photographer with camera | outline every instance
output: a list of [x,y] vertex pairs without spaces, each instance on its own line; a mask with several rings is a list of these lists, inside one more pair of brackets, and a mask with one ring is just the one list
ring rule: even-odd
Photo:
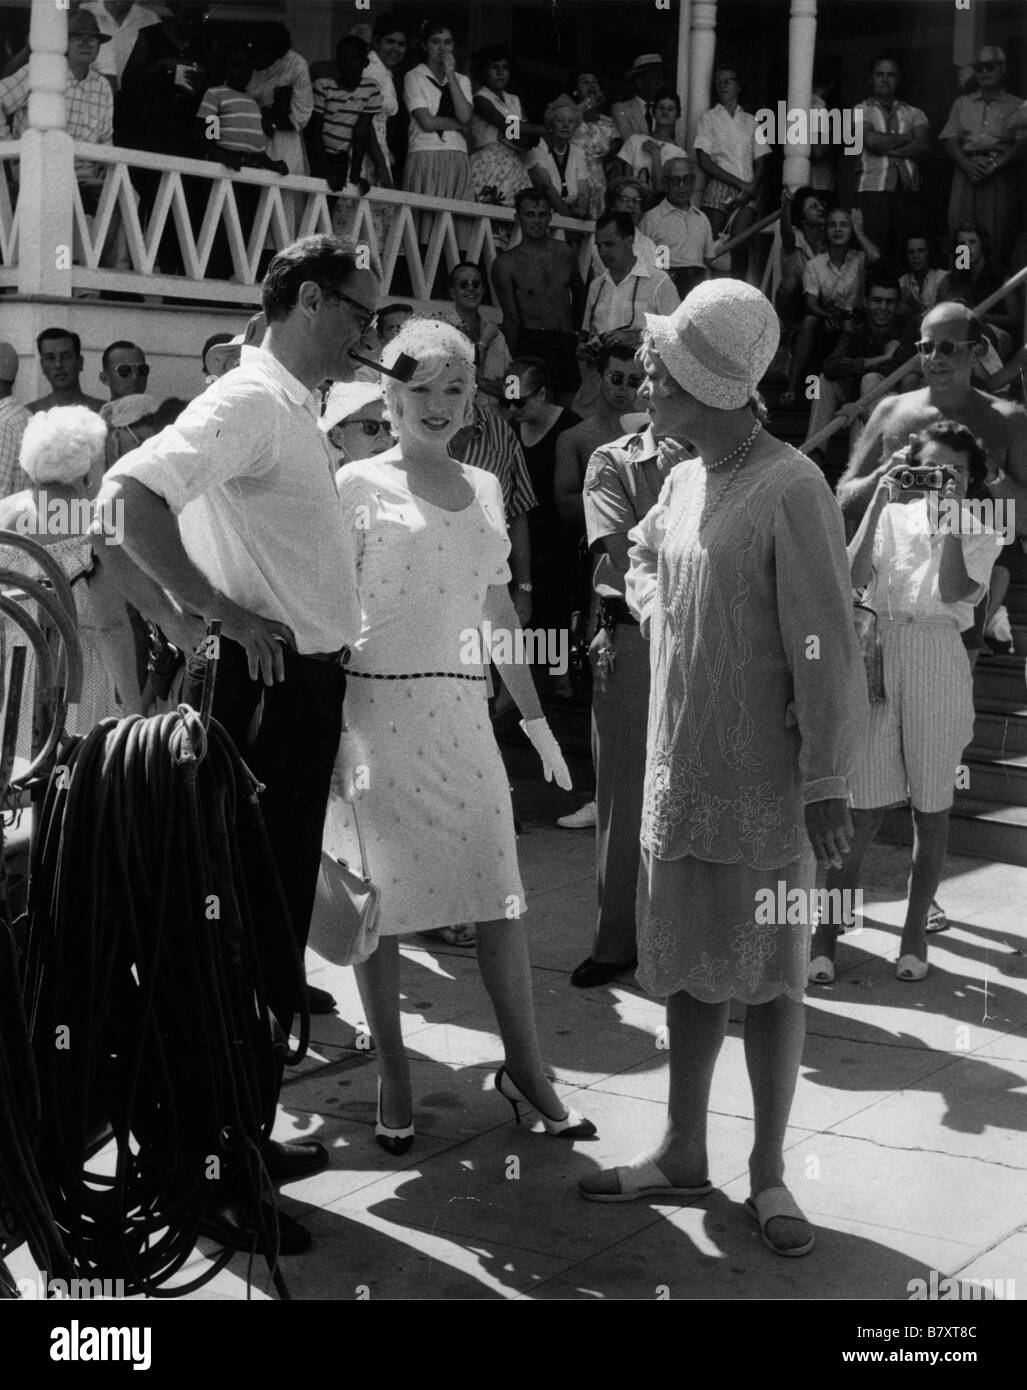
[[[943,870],[957,765],[973,735],[972,674],[959,633],[974,626],[974,605],[983,598],[1004,534],[984,524],[982,508],[967,508],[966,498],[987,499],[988,458],[983,443],[967,427],[945,418],[916,433],[889,460],[849,551],[853,587],[864,591],[861,602],[876,613],[883,671],[883,698],[872,703],[866,754],[850,782],[854,836],[840,868],[828,870],[827,889],[859,887],[862,861],[889,807],[911,801],[914,827],[912,867],[896,977],[908,983],[927,976],[927,919]],[[813,985],[833,982],[837,925],[822,923],[814,936],[808,978]]]

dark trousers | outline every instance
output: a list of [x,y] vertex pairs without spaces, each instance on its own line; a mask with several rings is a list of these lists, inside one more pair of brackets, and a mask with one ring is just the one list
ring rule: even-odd
[[[222,724],[249,768],[264,786],[259,804],[290,913],[292,931],[301,954],[306,946],[319,869],[322,837],[333,767],[338,752],[346,675],[341,666],[302,656],[285,648],[285,681],[267,687],[249,677],[245,650],[230,639],[221,638],[212,716]],[[204,660],[192,658],[181,698],[199,709]],[[276,998],[269,992],[269,1004],[280,1021],[299,1008],[300,1000]],[[260,706],[259,728],[252,734]]]
[[889,261],[897,274],[905,271],[904,245],[906,239],[921,223],[920,195],[899,189],[892,192],[857,192],[855,200],[864,217],[864,232],[867,238],[877,246],[883,258]]
[[649,645],[635,624],[619,623],[614,630],[615,666],[609,676],[605,693],[593,684],[592,745],[596,776],[597,827],[596,831],[598,916],[591,958],[604,963],[626,962],[636,955],[636,888],[640,859],[640,838],[646,758],[646,742],[650,678]]

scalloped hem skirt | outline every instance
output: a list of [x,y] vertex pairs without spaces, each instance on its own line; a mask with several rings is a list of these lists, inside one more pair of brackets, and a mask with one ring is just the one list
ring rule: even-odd
[[665,861],[642,849],[638,889],[638,983],[657,997],[686,992],[702,1002],[717,1003],[732,999],[749,1004],[765,1003],[781,995],[800,1001],[804,995],[810,946],[810,918],[816,905],[811,892],[816,886],[816,862],[807,839],[800,859],[776,869],[754,869],[745,865],[715,863],[690,857]]

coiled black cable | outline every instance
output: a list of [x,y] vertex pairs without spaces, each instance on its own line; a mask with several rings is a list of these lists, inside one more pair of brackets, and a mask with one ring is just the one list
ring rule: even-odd
[[[305,1052],[310,1019],[301,1014],[300,1046],[295,1056],[273,1043],[268,994],[286,984],[292,996],[303,998],[303,966],[292,937],[289,915],[259,810],[257,785],[222,727],[184,706],[165,715],[104,721],[72,746],[50,779],[34,836],[28,901],[25,1000],[42,1101],[37,1162],[55,1220],[79,1276],[126,1280],[126,1292],[168,1297],[199,1289],[236,1253],[230,1248],[188,1285],[164,1287],[190,1256],[207,1212],[230,1199],[242,1209],[242,1227],[261,1223],[260,1200],[270,1192],[260,1157],[274,1121],[282,1060],[297,1060]],[[113,1173],[87,1167],[86,1155],[109,1124],[117,1153]]]

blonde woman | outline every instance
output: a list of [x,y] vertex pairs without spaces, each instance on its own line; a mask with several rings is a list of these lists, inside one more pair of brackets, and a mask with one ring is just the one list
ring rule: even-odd
[[[414,1105],[400,1022],[400,937],[475,920],[481,976],[494,1007],[506,1058],[493,1083],[516,1110],[522,1104],[536,1108],[547,1133],[573,1139],[592,1135],[595,1127],[562,1105],[547,1077],[537,1040],[512,810],[505,771],[489,724],[479,631],[485,621],[495,633],[515,633],[520,626],[507,588],[509,546],[498,479],[450,457],[450,440],[471,418],[475,381],[474,347],[454,325],[412,318],[384,350],[382,366],[390,370],[404,354],[417,364],[408,382],[387,378],[384,396],[398,444],[375,458],[349,463],[336,474],[343,521],[358,533],[355,583],[362,611],[362,630],[349,667],[346,710],[349,731],[342,740],[325,842],[336,836],[353,863],[352,816],[358,816],[372,878],[381,889],[381,944],[355,972],[380,1067],[376,1139],[387,1152],[400,1155],[412,1144]],[[541,711],[528,665],[493,655],[547,773],[569,788],[566,766]],[[347,814],[355,766],[366,768],[365,786]]]

